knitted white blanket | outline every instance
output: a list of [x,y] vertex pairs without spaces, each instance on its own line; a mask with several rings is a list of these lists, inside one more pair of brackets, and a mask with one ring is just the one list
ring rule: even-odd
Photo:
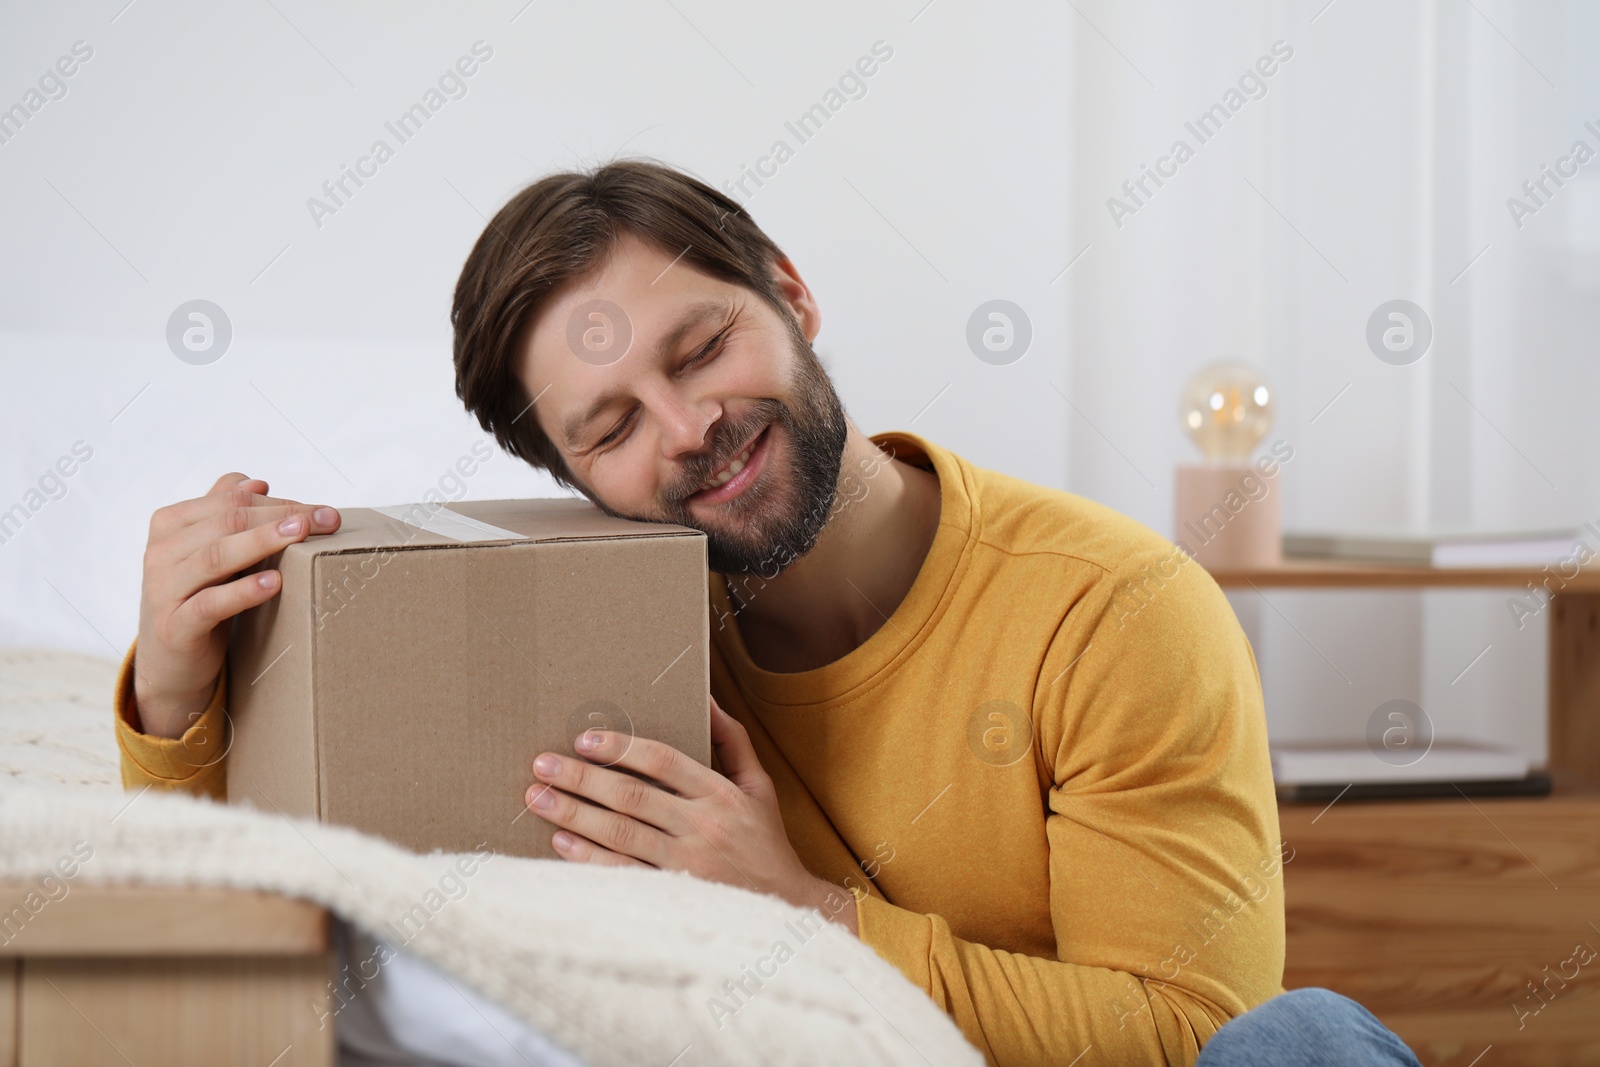
[[405,948],[490,997],[591,1064],[796,1064],[822,1062],[976,1065],[984,1062],[946,1015],[890,965],[838,926],[773,898],[671,872],[621,869],[497,856],[463,876],[449,854],[413,854],[370,835],[177,795],[120,790],[110,704],[115,664],[90,657],[0,649],[0,882],[34,884],[77,846],[93,850],[72,882],[228,886],[272,891],[317,901],[373,935],[397,944],[396,930],[406,931]]

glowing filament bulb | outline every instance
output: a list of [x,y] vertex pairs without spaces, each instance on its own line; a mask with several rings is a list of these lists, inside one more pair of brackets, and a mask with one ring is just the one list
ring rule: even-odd
[[1272,395],[1260,370],[1242,362],[1224,361],[1204,366],[1190,378],[1183,389],[1180,406],[1180,422],[1210,463],[1220,465],[1245,462],[1270,428],[1273,420]]

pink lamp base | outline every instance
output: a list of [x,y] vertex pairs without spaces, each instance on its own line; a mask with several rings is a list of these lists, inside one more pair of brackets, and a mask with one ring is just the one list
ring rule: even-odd
[[1278,565],[1281,561],[1281,512],[1277,464],[1271,476],[1264,475],[1255,465],[1229,466],[1179,466],[1175,472],[1174,541],[1207,570],[1226,570]]

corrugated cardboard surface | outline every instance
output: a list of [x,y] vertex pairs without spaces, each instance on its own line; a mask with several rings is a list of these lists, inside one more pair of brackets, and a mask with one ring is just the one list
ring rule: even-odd
[[347,509],[340,532],[293,545],[276,561],[286,578],[280,596],[237,622],[229,657],[233,743],[229,757],[229,799],[355,827],[418,850],[490,847],[508,854],[550,856],[552,826],[523,808],[534,756],[545,749],[570,754],[576,734],[596,723],[665,742],[710,765],[705,537],[687,528],[613,519],[581,500],[461,502],[450,509],[530,539],[462,544],[365,509]]

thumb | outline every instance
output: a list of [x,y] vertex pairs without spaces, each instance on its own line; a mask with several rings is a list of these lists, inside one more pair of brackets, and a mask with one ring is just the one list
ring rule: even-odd
[[757,759],[747,731],[740,723],[721,709],[714,698],[709,698],[711,740],[724,775],[747,793],[764,787],[770,780]]

